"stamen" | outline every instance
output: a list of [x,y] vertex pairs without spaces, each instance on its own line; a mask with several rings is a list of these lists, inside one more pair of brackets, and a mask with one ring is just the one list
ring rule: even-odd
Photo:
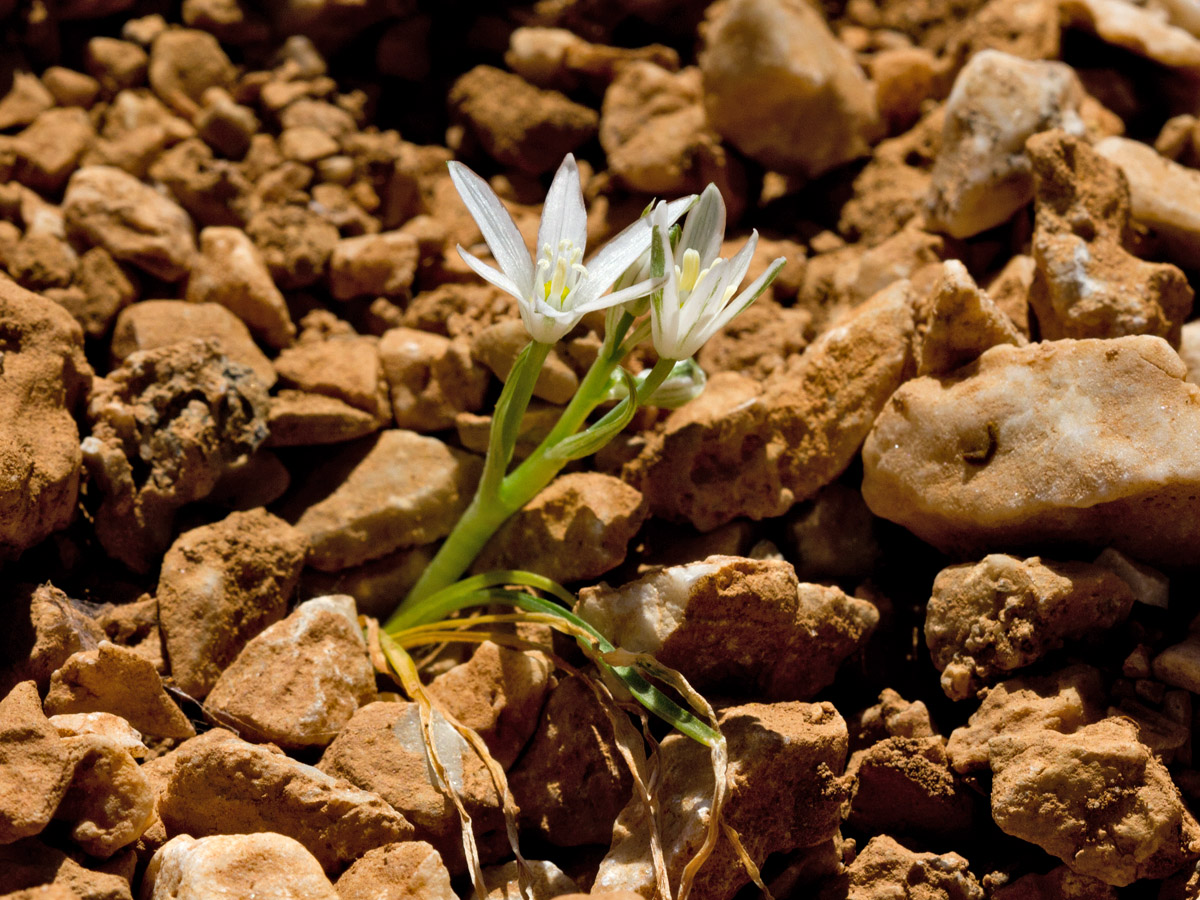
[[682,262],[682,270],[679,275],[679,286],[685,291],[693,291],[700,273],[700,256],[695,249],[689,248],[684,251]]
[[560,255],[556,261],[554,273],[552,281],[547,284],[547,300],[551,296],[555,296],[561,305],[566,296],[569,287],[567,281],[568,266],[565,260]]

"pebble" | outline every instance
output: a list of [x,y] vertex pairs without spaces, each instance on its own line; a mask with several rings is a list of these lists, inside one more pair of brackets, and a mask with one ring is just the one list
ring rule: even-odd
[[68,822],[71,839],[90,856],[106,859],[138,839],[153,821],[155,803],[154,791],[136,761],[123,744],[99,735],[86,733],[62,740],[74,760],[74,772],[70,786],[55,812],[55,818]]
[[86,867],[71,856],[34,838],[27,838],[13,843],[0,843],[0,889],[7,900],[110,900],[131,900],[130,880],[124,876]]
[[275,368],[286,386],[340,400],[382,422],[391,418],[391,411],[378,348],[379,339],[372,335],[352,335],[323,340],[305,341],[283,350],[275,360]]
[[49,823],[71,783],[75,765],[71,751],[44,714],[34,681],[26,681],[18,684],[0,700],[0,846],[40,833]]
[[418,241],[414,236],[404,231],[389,231],[383,233],[344,238],[334,246],[329,265],[329,280],[331,293],[336,300],[348,300],[362,296],[409,297],[420,259]]
[[914,337],[914,352],[918,375],[936,375],[947,374],[973,361],[990,347],[1002,344],[1024,346],[1028,341],[986,293],[980,290],[960,260],[946,260],[931,291],[918,302],[916,310],[917,325]]
[[191,119],[199,112],[204,92],[213,87],[229,88],[232,84],[237,71],[214,36],[201,30],[180,28],[163,31],[151,43],[147,74],[150,87],[161,100],[182,116]]
[[39,586],[25,585],[20,589],[12,591],[0,611],[0,658],[10,662],[0,672],[0,694],[5,694],[22,681],[33,680],[43,694],[48,688],[51,676],[71,655],[81,650],[95,649],[104,637],[104,632],[86,605],[73,600],[48,582]]
[[[502,381],[506,381],[514,363],[529,341],[529,335],[522,321],[509,319],[487,326],[474,336],[471,345],[472,356],[488,368]],[[566,404],[573,398],[579,386],[579,379],[575,372],[562,358],[557,351],[552,349],[538,375],[533,391],[534,396],[554,404]]]
[[423,432],[440,431],[454,426],[456,418],[460,412],[477,412],[483,408],[486,390],[490,380],[486,370],[474,363],[468,342],[412,328],[400,327],[387,330],[380,339],[378,346],[379,357],[388,387],[394,421],[398,427]]
[[378,418],[339,399],[315,393],[284,389],[272,397],[268,420],[270,435],[266,445],[273,447],[310,446],[350,441],[377,431],[382,426]]
[[[835,879],[829,890],[829,900],[836,896],[835,890],[851,900],[872,900],[884,897],[897,885],[920,885],[923,895],[931,900],[984,900],[985,893],[963,856],[953,852],[939,854],[910,850],[888,835],[875,835],[870,838],[840,878]],[[826,900],[824,891],[819,898]]]
[[256,900],[339,900],[339,895],[312,854],[293,838],[281,834],[262,833],[234,835],[211,835],[197,839],[185,834],[174,837],[155,852],[144,875],[142,893],[149,900],[204,900],[215,896],[252,897]]
[[1200,71],[1200,39],[1184,29],[1171,24],[1155,12],[1121,0],[1064,0],[1060,7],[1061,14],[1068,23],[1086,27],[1106,42],[1131,51],[1168,67],[1194,72]]
[[449,874],[437,850],[429,843],[422,841],[404,841],[372,849],[357,860],[337,879],[336,888],[339,900],[408,900],[417,896],[423,900],[457,900],[457,895],[453,892]]

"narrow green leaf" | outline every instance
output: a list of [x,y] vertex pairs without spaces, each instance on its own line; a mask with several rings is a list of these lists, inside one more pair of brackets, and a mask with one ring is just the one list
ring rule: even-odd
[[637,409],[636,395],[638,386],[630,373],[622,367],[618,367],[624,395],[623,399],[607,413],[585,430],[562,440],[550,448],[545,455],[548,460],[569,461],[583,458],[596,452],[612,440],[630,421]]

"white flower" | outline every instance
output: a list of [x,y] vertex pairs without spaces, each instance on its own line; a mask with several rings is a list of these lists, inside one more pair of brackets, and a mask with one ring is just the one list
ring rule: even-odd
[[573,156],[568,154],[558,169],[545,200],[538,233],[536,261],[531,260],[518,229],[498,197],[482,178],[460,163],[448,162],[450,175],[462,199],[475,220],[500,270],[490,267],[459,245],[457,250],[469,267],[490,283],[517,298],[524,324],[535,342],[554,343],[574,327],[585,313],[619,304],[650,292],[656,282],[648,279],[602,296],[646,248],[650,237],[649,223],[641,218],[608,242],[585,266],[582,261],[586,247],[586,217],[578,169]]
[[726,212],[719,190],[710,183],[686,217],[677,246],[672,250],[668,234],[670,225],[665,205],[659,204],[651,213],[652,238],[651,273],[663,273],[667,281],[651,295],[651,338],[659,358],[681,360],[693,356],[707,340],[752,303],[769,285],[785,262],[783,257],[775,259],[760,276],[734,299],[734,294],[746,274],[758,240],[757,231],[753,231],[748,241],[731,260],[717,258],[724,236]]

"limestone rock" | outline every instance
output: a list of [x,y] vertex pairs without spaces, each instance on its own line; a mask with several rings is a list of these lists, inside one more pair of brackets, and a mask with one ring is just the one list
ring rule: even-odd
[[663,664],[679,670],[698,691],[714,690],[739,696],[764,696],[777,700],[807,700],[832,682],[840,663],[865,643],[878,620],[878,612],[870,603],[849,597],[835,587],[799,583],[790,564],[782,561],[713,556],[701,562],[657,570],[615,591],[605,585],[582,589],[575,611],[618,646],[628,651],[650,653]]
[[44,705],[49,714],[105,712],[120,716],[140,732],[156,737],[182,739],[194,736],[195,730],[181,710],[167,694],[153,664],[134,651],[103,640],[95,650],[80,651],[68,659],[53,675]]
[[369,335],[354,335],[326,340],[303,342],[284,350],[275,361],[277,371],[287,385],[306,391],[336,398],[382,421],[390,418],[390,406],[380,363],[377,338]]
[[1081,136],[1086,128],[1079,113],[1085,92],[1071,67],[1052,61],[1029,61],[989,49],[976,54],[959,73],[946,105],[942,147],[935,164],[927,200],[929,227],[959,238],[969,237],[1002,223],[1033,198],[1033,179],[1024,144],[1032,134],[1057,127]]
[[307,543],[304,537],[282,520],[262,510],[232,513],[220,522],[190,530],[179,537],[164,556],[157,592],[164,645],[175,683],[194,698],[205,697],[223,669],[231,663],[250,639],[284,616],[304,563]]
[[74,770],[70,785],[54,816],[69,823],[71,839],[90,856],[108,858],[140,837],[153,819],[155,799],[151,785],[126,747],[103,736],[87,733],[63,740],[74,761]]
[[[818,893],[818,900],[876,900],[899,889],[905,892],[902,896],[930,900],[984,900],[984,891],[968,867],[967,860],[955,852],[939,854],[911,851],[887,835],[878,835],[871,838],[842,876],[833,880],[830,886]],[[917,889],[910,893],[909,886]]]
[[273,281],[261,253],[247,234],[239,228],[215,226],[201,230],[199,251],[187,282],[186,299],[193,303],[218,303],[226,307],[272,348],[283,348],[290,344],[296,333],[284,297]]
[[374,415],[334,397],[284,388],[272,397],[268,420],[270,435],[266,445],[273,447],[306,446],[345,442],[376,432],[383,423]]
[[[317,766],[322,772],[348,781],[381,797],[413,824],[416,839],[427,841],[436,847],[452,874],[465,872],[459,820],[454,806],[430,764],[423,739],[420,710],[414,702],[376,702],[360,707],[326,750]],[[435,709],[431,727],[438,756],[470,815],[484,861],[496,861],[508,852],[500,800],[486,767],[458,732]]]
[[0,672],[0,695],[6,694],[20,682],[31,680],[37,684],[39,691],[46,691],[52,675],[71,655],[81,650],[95,650],[105,633],[85,605],[70,598],[50,583],[35,587],[27,584],[14,585],[0,600],[0,658],[6,661]]
[[475,730],[486,743],[493,757],[506,769],[512,765],[539,724],[539,717],[548,692],[552,665],[543,653],[515,650],[487,641],[480,644],[469,660],[436,677],[427,687],[428,692],[459,722]]
[[917,327],[914,341],[918,375],[946,374],[972,361],[990,347],[1002,344],[1024,346],[1027,342],[1010,320],[976,284],[960,261],[948,260],[930,293],[916,306]]
[[55,303],[30,292],[5,279],[0,279],[0,329],[3,333],[4,375],[0,383],[0,421],[7,423],[0,436],[0,556],[13,557],[68,524],[74,516],[80,476],[79,432],[72,415],[89,390],[91,369],[83,355],[82,332],[70,315]]
[[988,745],[992,739],[1001,735],[1026,731],[1049,730],[1069,734],[1102,720],[1105,707],[1102,680],[1098,671],[1088,666],[1076,664],[1046,676],[1013,678],[1003,681],[990,688],[979,707],[971,716],[967,724],[953,731],[947,745],[947,754],[956,772],[967,774],[985,770],[988,765]]
[[87,712],[58,714],[49,717],[50,722],[61,737],[75,737],[83,735],[94,735],[103,738],[136,759],[143,759],[149,751],[141,739],[141,733],[132,727],[127,720],[120,716],[105,712]]
[[[725,709],[719,722],[729,744],[730,792],[724,811],[725,821],[738,832],[746,852],[758,867],[772,853],[811,847],[831,839],[838,831],[846,788],[838,776],[844,767],[847,748],[846,724],[830,703],[755,703]],[[680,734],[670,734],[660,745],[661,834],[666,866],[671,883],[678,884],[682,870],[705,839],[713,778],[708,748]],[[635,797],[614,826],[613,845],[601,864],[592,891],[630,890],[648,897],[655,887],[649,856],[648,816],[640,799]],[[727,837],[722,834],[712,854],[696,875],[696,896],[728,900],[750,880]]]
[[227,469],[241,457],[254,451],[266,439],[266,390],[251,370],[228,360],[216,342],[196,340],[133,354],[105,379],[96,382],[88,411],[93,433],[82,444],[85,462],[103,497],[96,515],[96,532],[107,552],[135,570],[146,571],[169,542],[176,509],[209,494]]
[[640,492],[616,478],[596,472],[578,472],[559,476],[502,525],[480,552],[472,567],[477,572],[511,568],[533,571],[562,584],[595,578],[624,562],[628,545],[650,513]]
[[1173,265],[1144,262],[1131,254],[1123,246],[1129,232],[1129,191],[1122,172],[1083,142],[1058,130],[1033,136],[1025,145],[1033,166],[1037,213],[1032,247],[1036,270],[1029,297],[1043,339],[1117,337],[1129,334],[1155,334],[1179,346],[1181,326],[1192,309],[1193,293],[1183,272]]
[[598,134],[612,174],[633,190],[662,195],[699,193],[709,181],[729,186],[731,165],[739,178],[743,174],[722,147],[718,134],[707,124],[701,71],[694,66],[674,73],[646,60],[624,65],[604,95]]
[[[816,9],[802,0],[736,0],[711,8],[702,29],[703,46],[699,54],[709,122],[718,133],[745,154],[773,170],[815,176],[867,153],[870,142],[882,134],[873,88],[855,62],[850,50],[837,41]],[[819,120],[821,128],[810,127]]]
[[1000,346],[986,351],[976,364],[948,378],[917,378],[902,385],[879,416],[863,448],[863,496],[875,514],[896,521],[944,551],[972,555],[1057,541],[1112,546],[1148,564],[1187,564],[1200,551],[1200,523],[1192,500],[1200,478],[1191,449],[1200,438],[1199,388],[1182,381],[1187,369],[1162,338],[1131,336],[1118,339],[1044,342],[1023,348]]
[[204,302],[187,303],[176,300],[146,300],[128,307],[118,316],[111,342],[112,357],[118,364],[134,352],[160,348],[177,342],[182,338],[216,339],[226,357],[251,369],[266,388],[270,388],[276,380],[275,368],[254,342],[244,324],[222,304]]
[[339,895],[312,854],[300,842],[281,834],[261,833],[233,835],[211,835],[197,839],[185,834],[174,837],[155,852],[143,878],[143,895],[150,900],[196,900],[216,896],[252,896],[258,900],[291,900],[303,897],[315,900],[339,900]]
[[318,488],[337,485],[324,499],[298,498],[305,506],[295,525],[310,541],[309,565],[322,571],[338,571],[399,549],[428,543],[448,534],[468,502],[482,467],[478,458],[449,448],[436,439],[401,430],[387,430],[363,444],[356,444],[320,468],[311,481]]
[[77,108],[55,108],[42,113],[26,128],[17,134],[13,142],[17,165],[17,176],[21,182],[37,190],[56,195],[75,169],[84,153],[96,136],[92,123],[85,111]]
[[63,210],[69,235],[89,246],[96,245],[103,247],[117,260],[128,262],[165,281],[176,282],[187,274],[196,252],[194,228],[188,214],[175,203],[125,171],[110,166],[92,165],[77,170],[68,182],[63,202]]
[[168,29],[158,36],[151,46],[147,73],[150,86],[161,100],[181,115],[190,119],[198,113],[204,92],[210,88],[231,86],[236,74],[234,66],[214,36],[204,31],[193,29]]
[[1117,0],[1066,0],[1061,5],[1061,14],[1068,23],[1084,26],[1108,43],[1127,49],[1169,67],[1193,72],[1200,71],[1200,39],[1184,29],[1171,24],[1153,10]]
[[1002,554],[990,554],[976,565],[964,564],[943,569],[936,578],[926,612],[925,637],[935,666],[940,670],[943,690],[953,700],[972,696],[980,686],[1037,660],[1066,642],[1101,633],[1125,620],[1133,608],[1134,596],[1126,582],[1110,570],[1090,563],[1046,561],[1036,556],[1025,560]]
[[70,785],[75,765],[70,750],[43,713],[36,686],[31,680],[17,685],[0,701],[0,846],[39,833],[46,827]]
[[243,735],[259,743],[272,742],[288,750],[326,746],[349,720],[358,707],[375,699],[374,669],[368,659],[353,599],[345,595],[316,598],[300,604],[288,617],[268,627],[249,641],[218,679],[206,701],[206,709],[237,724]]
[[1200,264],[1200,173],[1196,169],[1178,164],[1162,156],[1151,147],[1138,141],[1112,136],[1099,141],[1094,148],[1097,153],[1120,168],[1128,184],[1130,213],[1134,221],[1149,228],[1164,242],[1172,259],[1181,266],[1193,268]]
[[420,258],[418,240],[405,231],[390,231],[382,233],[343,238],[335,245],[330,259],[329,270],[330,291],[335,299],[347,300],[360,296],[381,296],[406,298],[410,294]]
[[913,324],[912,291],[906,280],[883,290],[774,373],[764,386],[728,372],[713,377],[702,395],[669,415],[661,433],[650,438],[644,451],[622,475],[644,493],[654,514],[671,520],[687,520],[705,532],[742,515],[757,519],[782,515],[796,502],[812,496],[846,469],[891,393],[900,385],[909,362]]
[[615,742],[611,723],[592,690],[576,677],[565,677],[554,687],[546,701],[538,728],[514,768],[508,774],[509,786],[520,809],[522,826],[536,830],[540,837],[557,846],[567,847],[609,843],[612,837],[614,821],[634,791],[631,776]]
[[472,360],[467,342],[407,327],[391,328],[382,335],[377,349],[389,390],[393,417],[398,427],[421,432],[440,431],[453,426],[458,412],[478,412],[482,408],[489,379],[486,371]]
[[[183,744],[178,750],[159,797],[158,810],[168,836],[183,834],[199,837],[216,834],[244,834],[272,831],[295,839],[317,858],[327,873],[338,871],[373,848],[412,838],[413,830],[406,819],[377,795],[360,789],[271,750],[229,737],[228,733],[217,729]],[[272,796],[272,803],[262,803],[263,796]]]
[[596,134],[598,117],[594,110],[576,103],[557,91],[544,91],[526,82],[518,76],[490,66],[475,67],[458,78],[450,89],[448,101],[452,116],[467,126],[487,154],[500,163],[536,175],[555,169],[566,154],[577,149]]
[[1112,717],[1065,735],[1051,730],[1026,731],[998,736],[989,742],[989,761],[994,774],[991,798],[993,816],[998,826],[1008,834],[1033,842],[1068,865],[1075,872],[1092,876],[1111,885],[1124,886],[1140,878],[1164,878],[1200,855],[1200,826],[1188,811],[1164,765],[1137,738],[1136,724]]
[[406,841],[372,849],[357,860],[337,880],[336,887],[339,900],[406,900],[418,896],[424,900],[458,900],[451,887],[450,876],[436,849],[428,843],[421,841]]

